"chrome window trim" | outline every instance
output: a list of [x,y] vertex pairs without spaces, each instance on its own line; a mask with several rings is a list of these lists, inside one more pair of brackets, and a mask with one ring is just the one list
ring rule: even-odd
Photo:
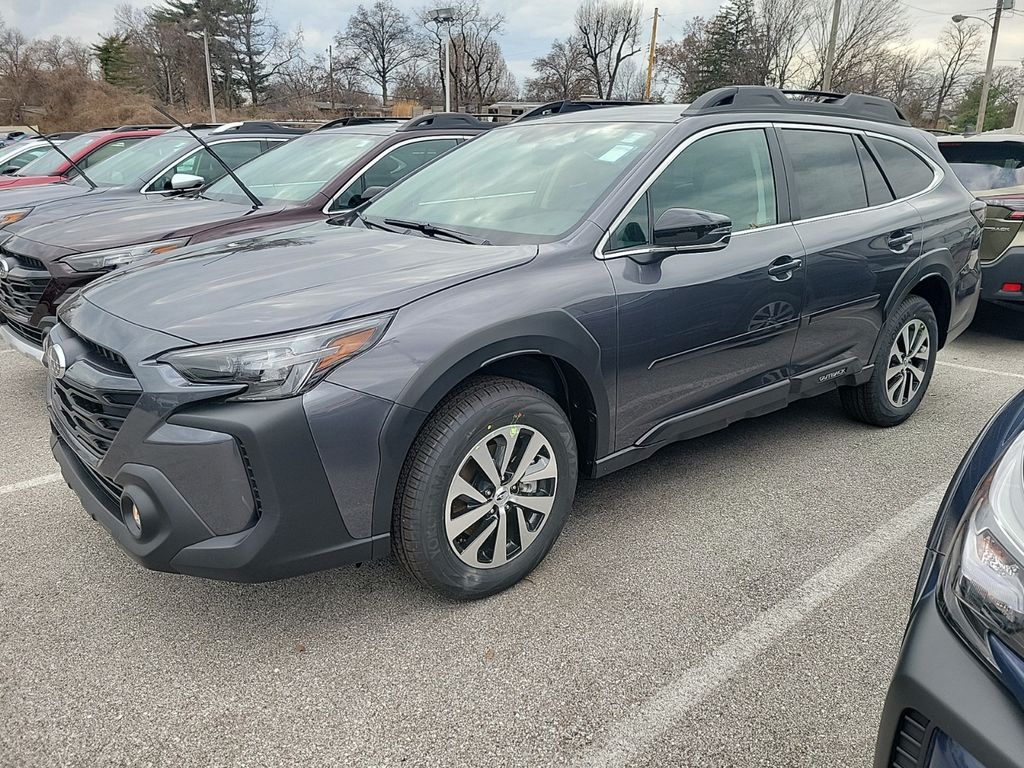
[[459,140],[466,140],[476,134],[466,135],[438,135],[413,137],[407,140],[398,142],[388,147],[386,151],[376,157],[351,176],[342,188],[338,190],[321,210],[323,214],[338,214],[353,210],[350,208],[331,211],[330,209],[333,204],[355,179],[365,173],[385,158],[394,150],[412,144],[430,140],[450,139]]
[[789,129],[845,133],[857,136],[870,137],[893,142],[908,149],[927,164],[933,170],[933,180],[927,187],[916,193],[872,206],[809,218],[780,222],[762,227],[749,228],[732,234],[733,238],[783,227],[838,218],[875,210],[906,202],[933,191],[946,177],[942,168],[910,143],[896,137],[866,129],[793,122],[770,122],[759,121],[715,126],[698,132],[687,138],[669,154],[647,178],[605,231],[594,250],[594,256],[601,261],[639,254],[660,252],[673,253],[678,249],[665,247],[657,248],[649,246],[605,253],[604,249],[612,234],[640,199],[673,161],[687,148],[702,138],[727,131],[758,129]]
[[[205,147],[197,146],[190,152],[170,164],[149,180],[141,189],[139,194],[148,195],[167,195],[171,190],[154,190],[146,189],[170,170],[185,160],[202,151]],[[246,141],[265,141],[281,143],[287,142],[288,139],[271,138],[260,136],[249,136],[245,137],[238,137],[207,143],[215,147],[222,144]]]

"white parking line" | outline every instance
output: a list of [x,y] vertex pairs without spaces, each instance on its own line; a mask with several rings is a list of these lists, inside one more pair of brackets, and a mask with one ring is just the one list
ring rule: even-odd
[[57,482],[62,479],[62,475],[58,472],[29,479],[7,485],[0,486],[0,495],[4,495],[22,490]]
[[612,726],[606,742],[584,753],[575,765],[594,768],[626,765],[654,746],[659,738],[719,687],[737,675],[744,667],[766,651],[840,590],[854,582],[862,571],[913,532],[933,519],[945,487],[937,486],[809,578],[775,606],[763,612],[751,623],[716,648],[711,654],[660,689],[633,710],[632,714]]
[[937,365],[980,373],[988,374],[1020,379],[1024,379],[1024,374],[1002,371],[993,369],[983,368],[961,364],[943,361],[936,361]]

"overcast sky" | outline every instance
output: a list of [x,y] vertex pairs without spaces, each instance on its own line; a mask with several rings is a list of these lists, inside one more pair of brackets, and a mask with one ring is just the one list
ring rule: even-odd
[[[570,33],[576,0],[518,0],[514,3],[500,0],[481,0],[482,6],[492,11],[502,11],[508,18],[507,31],[500,41],[510,67],[520,82],[530,71],[530,60],[546,52],[552,39]],[[121,0],[1,0],[0,13],[6,23],[18,28],[30,38],[62,35],[78,37],[88,43],[94,42],[99,34],[111,30],[114,9]],[[302,27],[306,46],[310,51],[325,49],[360,0],[269,0],[271,14],[284,29]],[[930,47],[942,27],[953,13],[988,15],[986,0],[891,0],[904,6],[911,24],[913,45],[922,51]],[[678,36],[685,20],[696,15],[711,15],[722,4],[716,0],[657,0],[662,17],[658,40]],[[1024,55],[1024,0],[1015,0],[1022,10],[1005,16],[996,55],[997,64],[1016,64]],[[427,5],[430,0],[395,0],[399,6],[409,10]],[[648,19],[652,18],[655,3],[648,0],[645,4]],[[988,9],[994,7],[996,0],[988,0]]]

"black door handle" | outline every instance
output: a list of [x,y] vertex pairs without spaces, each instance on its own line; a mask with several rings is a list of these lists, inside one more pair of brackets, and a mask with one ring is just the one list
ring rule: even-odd
[[778,281],[787,280],[792,276],[792,272],[802,267],[802,260],[788,256],[783,256],[771,263],[768,268],[768,272],[771,277]]
[[914,237],[913,233],[901,230],[891,234],[888,238],[887,243],[889,249],[895,253],[902,254],[907,252],[910,248],[914,241]]

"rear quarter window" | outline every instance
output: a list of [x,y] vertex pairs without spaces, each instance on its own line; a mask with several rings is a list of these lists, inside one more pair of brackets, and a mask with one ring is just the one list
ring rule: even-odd
[[868,137],[869,145],[877,158],[897,198],[907,197],[919,193],[928,187],[934,179],[934,172],[931,166],[913,151],[895,142],[875,137]]

